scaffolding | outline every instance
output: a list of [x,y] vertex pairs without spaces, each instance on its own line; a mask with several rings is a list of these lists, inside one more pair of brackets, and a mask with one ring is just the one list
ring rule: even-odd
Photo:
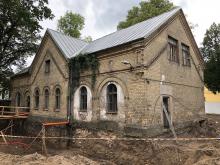
[[0,106],[0,120],[15,119],[24,119],[28,118],[29,113],[29,109],[31,108],[27,107],[23,107],[9,106],[8,106]]

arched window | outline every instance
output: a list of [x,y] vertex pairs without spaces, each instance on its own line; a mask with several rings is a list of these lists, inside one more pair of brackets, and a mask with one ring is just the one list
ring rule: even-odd
[[48,110],[49,106],[49,90],[47,89],[45,89],[44,94],[45,100],[44,109],[47,110]]
[[55,108],[56,110],[60,110],[60,104],[61,96],[61,92],[59,88],[56,88],[55,93]]
[[87,91],[86,87],[82,86],[84,87],[81,87],[80,92],[80,111],[87,111]]
[[39,99],[40,95],[39,94],[39,90],[37,90],[39,89],[35,90],[35,109],[38,109],[39,107]]
[[16,106],[19,106],[17,107],[21,106],[21,96],[20,92],[17,92],[16,97]]
[[29,111],[30,111],[30,97],[29,95],[27,96],[26,97],[26,107],[28,107],[29,109],[26,110]]
[[117,113],[117,109],[118,111],[117,106],[117,87],[113,84],[111,84],[107,86],[107,111],[111,113]]

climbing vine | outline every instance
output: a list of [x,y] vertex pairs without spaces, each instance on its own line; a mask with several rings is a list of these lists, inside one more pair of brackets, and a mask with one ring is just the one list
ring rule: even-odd
[[70,60],[69,65],[69,69],[71,72],[71,76],[72,80],[71,81],[72,90],[75,91],[78,87],[80,84],[80,73],[84,72],[82,71],[90,70],[92,72],[91,79],[92,88],[94,88],[96,80],[96,76],[99,71],[99,62],[96,55],[94,54],[80,54]]

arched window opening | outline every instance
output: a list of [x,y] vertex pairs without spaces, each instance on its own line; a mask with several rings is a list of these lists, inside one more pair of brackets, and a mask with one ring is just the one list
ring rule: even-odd
[[87,91],[86,87],[82,86],[84,87],[81,87],[80,92],[80,111],[87,111]]
[[26,98],[26,107],[28,107],[27,111],[30,111],[30,97],[29,94]]
[[21,106],[21,96],[20,92],[17,92],[16,97],[16,106],[19,106],[17,107]]
[[49,90],[47,89],[46,88],[44,94],[45,100],[44,109],[47,110],[48,110],[49,106]]
[[111,84],[107,86],[107,111],[110,113],[117,113],[118,108],[117,107],[117,87],[113,84]]
[[61,98],[60,100],[61,94],[60,89],[58,88],[56,88],[55,93],[55,108],[56,110],[60,110],[60,102]]
[[35,109],[39,109],[39,99],[40,95],[39,94],[39,90],[36,90],[35,93]]

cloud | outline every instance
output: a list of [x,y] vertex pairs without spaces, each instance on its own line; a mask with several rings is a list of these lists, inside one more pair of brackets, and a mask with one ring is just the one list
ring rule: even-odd
[[[57,25],[57,21],[60,17],[60,16],[64,15],[67,10],[75,12],[81,14],[85,19],[85,25],[82,31],[82,36],[86,36],[90,35],[94,39],[96,39],[115,31],[118,23],[126,18],[127,12],[130,9],[134,6],[138,5],[141,0],[61,0],[49,0],[49,6],[52,10],[55,15],[55,19],[41,22],[41,24],[44,28],[42,35],[47,28],[51,28],[56,30]],[[194,24],[198,24],[198,27],[194,31],[195,37],[198,44],[202,42],[206,29],[208,29],[213,22],[220,23],[220,14],[219,10],[220,2],[219,0],[170,0],[177,6],[182,6],[184,13],[187,15],[187,19]]]
[[134,6],[138,5],[140,1],[136,0],[129,0],[131,1],[125,0],[116,1],[108,0],[101,0],[103,1],[97,0],[93,0],[93,9],[95,13],[96,18],[95,23],[95,28],[97,28],[97,30],[103,30],[101,29],[108,30],[112,29],[116,30],[117,25],[120,21],[125,19],[127,14],[127,11],[133,7]]
[[95,39],[112,32],[116,30],[118,23],[126,18],[127,12],[130,9],[134,6],[138,5],[141,0],[106,0],[67,0],[63,1],[57,0],[49,0],[49,6],[53,12],[55,16],[54,20],[50,21],[50,20],[43,21],[41,24],[44,28],[45,31],[47,26],[47,28],[49,28],[56,29],[57,25],[57,21],[60,17],[60,16],[64,15],[66,11],[72,11],[72,12],[81,14],[85,19],[85,25],[83,30],[82,33],[83,36],[88,36],[88,35],[92,36],[93,39]]

